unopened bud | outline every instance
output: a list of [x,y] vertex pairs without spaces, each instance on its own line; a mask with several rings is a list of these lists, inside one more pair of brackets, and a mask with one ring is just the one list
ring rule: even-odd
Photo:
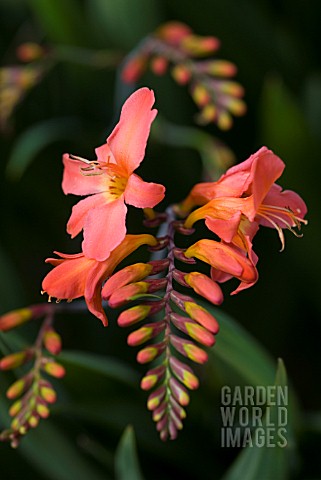
[[144,72],[146,68],[146,60],[147,60],[145,56],[139,55],[141,56],[136,56],[128,60],[125,64],[122,70],[121,74],[122,80],[126,83],[135,83],[141,76]]
[[172,68],[171,72],[174,79],[179,85],[184,85],[189,82],[189,81],[191,77],[191,72],[189,68],[183,64],[177,64]]
[[210,75],[220,77],[220,76],[225,77],[232,77],[237,73],[237,69],[236,65],[231,62],[223,60],[210,60],[208,61],[204,61],[198,64],[198,68],[204,73],[208,73]]
[[158,422],[164,415],[167,409],[167,405],[166,401],[163,401],[158,407],[153,410],[153,414],[152,415],[153,421]]
[[177,402],[173,396],[171,396],[170,395],[169,402],[172,408],[176,413],[178,417],[182,419],[186,418],[186,414],[187,416],[185,409]]
[[57,396],[55,391],[51,388],[45,387],[41,387],[40,390],[40,394],[41,396],[46,402],[51,403],[55,403]]
[[158,432],[162,431],[166,427],[168,420],[168,415],[166,412],[161,419],[156,423],[156,428]]
[[185,250],[176,247],[173,249],[173,253],[176,259],[185,263],[190,264],[196,264],[196,260],[193,258],[187,258],[184,254]]
[[137,330],[131,333],[128,337],[127,342],[129,346],[136,346],[140,345],[144,343],[150,339],[155,337],[161,333],[165,328],[165,322],[156,322],[150,323],[145,325]]
[[220,40],[214,37],[203,37],[195,35],[190,35],[185,37],[182,41],[181,45],[185,52],[191,55],[196,56],[200,56],[212,53],[217,50],[220,46]]
[[0,370],[7,370],[14,369],[24,364],[30,360],[33,356],[33,351],[31,350],[25,350],[20,352],[14,353],[2,358],[0,362]]
[[182,383],[188,388],[192,390],[197,389],[199,385],[198,379],[191,368],[179,360],[172,356],[169,361],[170,365],[172,371],[178,379]]
[[180,353],[184,356],[192,360],[197,363],[203,364],[208,360],[208,356],[206,352],[197,346],[192,342],[188,340],[184,339],[172,334],[170,337],[170,341],[174,348]]
[[220,305],[223,301],[224,297],[221,289],[219,285],[211,279],[208,276],[198,272],[192,272],[185,275],[184,278],[185,282],[191,287],[192,287],[194,291],[208,300],[212,303],[216,305]]
[[141,381],[140,387],[144,390],[149,390],[159,382],[164,375],[165,373],[166,367],[163,365],[161,365],[157,367],[148,371]]
[[123,305],[132,300],[135,299],[136,295],[141,295],[139,294],[147,293],[149,285],[147,282],[140,281],[142,282],[131,283],[120,288],[113,292],[109,299],[109,304],[112,308],[116,308]]
[[178,402],[180,405],[184,406],[188,405],[190,399],[187,391],[175,378],[171,377],[169,381],[169,386],[172,393],[174,397]]
[[32,375],[29,374],[24,377],[14,382],[7,391],[6,394],[7,398],[12,399],[16,398],[19,396],[28,389],[32,382]]
[[171,420],[174,424],[177,430],[182,430],[183,428],[183,424],[181,420],[178,416],[174,410],[170,410],[170,414]]
[[45,332],[44,337],[44,345],[47,350],[53,355],[57,355],[61,352],[62,344],[60,335],[52,328],[50,328]]
[[6,331],[18,326],[26,322],[32,318],[32,310],[29,308],[23,308],[16,310],[12,311],[5,314],[0,317],[0,331]]
[[146,318],[149,314],[151,310],[151,307],[147,305],[138,305],[133,307],[132,307],[122,312],[119,316],[117,322],[120,327],[127,327],[132,325]]
[[109,299],[114,292],[120,288],[130,284],[134,282],[138,282],[142,280],[149,275],[152,271],[152,266],[148,264],[142,263],[135,263],[137,264],[130,265],[117,272],[110,277],[105,284],[102,290],[102,297],[105,299]]
[[164,342],[160,342],[160,343],[152,345],[153,346],[146,347],[139,351],[136,358],[138,362],[139,363],[144,364],[149,362],[153,360],[162,354],[166,347],[166,343]]
[[219,330],[219,325],[216,319],[204,308],[194,302],[190,302],[186,301],[185,304],[185,310],[188,315],[194,320],[212,333],[217,334]]
[[208,104],[211,100],[211,96],[207,88],[202,84],[198,83],[193,87],[192,92],[192,96],[195,102],[199,107],[203,107]]
[[200,325],[196,322],[187,318],[182,316],[175,313],[171,313],[171,319],[174,325],[179,329],[198,342],[206,346],[211,346],[215,343],[215,339],[214,335],[205,328]]
[[39,402],[36,406],[36,411],[42,419],[43,418],[47,418],[50,414],[49,408],[44,404],[40,403]]
[[168,66],[168,61],[165,57],[161,56],[155,56],[151,61],[150,67],[154,74],[161,76],[161,75],[165,74],[166,71]]
[[162,385],[151,394],[150,394],[148,398],[147,407],[149,410],[153,410],[159,406],[163,399],[166,393],[166,387],[163,385]]
[[17,401],[13,403],[9,410],[9,415],[13,417],[15,417],[20,411],[23,405],[22,400],[17,400]]
[[52,361],[46,361],[42,366],[43,370],[49,374],[50,375],[57,378],[62,378],[65,374],[65,368],[60,364],[56,362]]

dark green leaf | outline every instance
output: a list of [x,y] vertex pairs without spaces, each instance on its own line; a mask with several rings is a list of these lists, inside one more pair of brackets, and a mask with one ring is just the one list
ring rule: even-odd
[[136,448],[136,444],[133,427],[129,425],[125,430],[122,436],[116,451],[115,458],[115,466],[116,480],[143,480],[143,477],[140,468],[137,456]]

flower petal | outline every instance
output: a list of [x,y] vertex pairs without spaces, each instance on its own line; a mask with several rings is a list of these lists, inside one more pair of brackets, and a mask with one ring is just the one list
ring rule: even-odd
[[120,198],[111,202],[92,209],[88,213],[85,219],[84,228],[84,240],[82,244],[83,250],[86,257],[95,259],[99,261],[103,261],[109,257],[112,250],[114,250],[122,241],[125,237],[126,233],[126,227],[125,223],[127,208],[124,203],[123,195]]
[[66,194],[85,195],[103,192],[106,188],[104,174],[100,175],[87,175],[80,169],[86,167],[86,163],[76,159],[76,157],[73,158],[67,153],[63,155],[63,160],[64,168],[62,186],[63,192]]
[[[276,184],[274,184],[264,199],[262,204],[274,207],[280,207],[289,210],[297,217],[303,219],[307,212],[307,207],[305,203],[301,197],[295,192],[290,190],[286,190],[282,191],[282,187]],[[287,215],[280,210],[274,213],[280,218],[273,217],[273,219],[281,228],[284,227],[284,222],[282,219],[290,223],[291,226],[296,226],[295,222]],[[265,225],[263,226],[271,227],[271,223],[266,220],[260,218],[260,224]]]
[[162,185],[150,182],[146,182],[141,179],[138,175],[132,174],[129,178],[124,195],[126,203],[134,206],[138,208],[151,208],[158,204],[159,202],[163,200],[165,192],[165,187]]
[[105,312],[102,306],[102,302],[101,289],[103,281],[108,277],[109,271],[107,267],[106,262],[95,262],[92,267],[88,273],[84,294],[85,300],[88,308],[91,313],[101,320],[104,326],[108,326],[108,320],[106,316]]
[[61,263],[56,266],[45,277],[42,284],[42,290],[50,296],[60,299],[73,299],[81,297],[84,293],[86,280],[89,268],[93,265],[93,260],[87,258],[82,255],[73,259],[60,260]]
[[79,233],[80,233],[84,226],[86,217],[92,209],[104,204],[106,200],[105,196],[102,194],[95,194],[97,195],[92,195],[78,202],[72,209],[72,213],[67,224],[67,231],[73,238]]
[[131,95],[123,105],[119,122],[116,126],[113,131],[107,139],[107,141],[112,151],[118,165],[122,166],[126,170],[129,175],[136,169],[144,158],[146,145],[150,130],[151,124],[157,113],[156,109],[151,110],[155,100],[153,91],[145,87],[138,90]]

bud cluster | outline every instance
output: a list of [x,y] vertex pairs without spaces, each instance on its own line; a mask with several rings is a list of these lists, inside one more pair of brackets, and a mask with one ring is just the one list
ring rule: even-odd
[[220,41],[215,37],[204,37],[196,35],[187,25],[179,22],[169,22],[160,27],[153,33],[145,38],[138,46],[125,60],[122,72],[122,80],[128,83],[134,83],[142,76],[148,66],[155,75],[163,75],[169,70],[174,80],[180,85],[189,85],[189,91],[200,112],[197,117],[197,121],[201,124],[216,123],[221,130],[228,130],[232,125],[232,115],[241,116],[246,112],[246,106],[243,100],[244,90],[240,84],[231,79],[237,72],[236,66],[231,62],[219,59],[211,60],[202,60],[203,57],[216,53],[220,46]]
[[[12,447],[17,447],[22,436],[26,434],[30,428],[36,428],[41,419],[47,418],[50,414],[49,405],[56,401],[56,393],[50,381],[46,378],[46,374],[56,378],[62,378],[65,373],[65,368],[50,355],[58,355],[61,350],[61,338],[52,325],[53,321],[53,305],[37,305],[7,313],[0,317],[0,331],[6,331],[38,316],[46,315],[34,345],[23,350],[7,355],[0,360],[0,370],[7,371],[23,367],[23,376],[17,379],[7,390],[6,395],[8,399],[14,401],[9,410],[9,414],[12,418],[11,427],[0,433],[0,441],[9,441]],[[26,367],[31,364],[29,371]]]

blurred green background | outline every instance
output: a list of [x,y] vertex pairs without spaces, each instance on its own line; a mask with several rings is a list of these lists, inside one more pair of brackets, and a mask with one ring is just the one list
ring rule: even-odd
[[[255,238],[255,250],[259,256],[260,280],[256,286],[234,297],[227,296],[222,309],[234,318],[248,332],[268,351],[274,369],[277,357],[282,357],[300,405],[295,445],[284,469],[274,477],[257,476],[252,478],[320,479],[320,445],[321,419],[320,360],[321,258],[319,247],[321,233],[320,208],[321,93],[320,32],[321,4],[317,1],[228,0],[224,1],[152,0],[0,0],[1,66],[17,64],[16,49],[22,42],[33,41],[62,48],[64,56],[24,98],[1,133],[1,162],[0,313],[44,300],[40,295],[41,282],[48,269],[43,260],[53,251],[74,252],[79,251],[80,239],[71,241],[64,229],[75,198],[65,197],[61,191],[62,153],[69,152],[93,159],[93,148],[103,143],[116,121],[121,103],[131,91],[119,83],[119,70],[112,65],[131,50],[143,37],[165,21],[176,20],[187,23],[197,34],[217,36],[223,42],[217,57],[235,62],[238,68],[237,80],[245,87],[248,112],[244,117],[236,119],[230,132],[221,132],[213,123],[203,130],[224,141],[235,153],[239,162],[265,144],[285,161],[286,169],[279,184],[298,192],[307,203],[309,224],[300,240],[286,233],[286,250],[280,255],[277,233],[266,228]],[[105,330],[93,316],[66,316],[56,322],[66,349],[87,352],[93,363],[85,368],[87,356],[64,358],[69,373],[62,383],[59,402],[52,410],[52,420],[44,423],[23,442],[21,449],[13,451],[6,445],[0,445],[1,477],[5,480],[20,478],[60,479],[81,478],[139,478],[114,469],[115,450],[124,429],[130,422],[134,425],[141,469],[145,478],[222,478],[239,453],[236,449],[223,449],[219,447],[220,406],[219,391],[221,385],[229,382],[239,384],[250,379],[228,368],[228,360],[214,357],[208,368],[201,372],[201,388],[193,394],[184,429],[176,443],[161,444],[145,406],[146,395],[138,389],[140,370],[135,363],[135,352],[126,347],[126,334],[113,325]],[[151,138],[146,158],[139,172],[146,180],[162,183],[168,188],[165,205],[182,199],[202,173],[199,152],[187,147],[176,148]],[[185,87],[178,87],[169,75],[158,78],[148,72],[139,83],[155,89],[157,108],[166,119],[177,124],[191,126],[196,109]],[[85,63],[87,50],[106,50],[112,54],[109,67],[99,68]],[[118,451],[118,462],[134,455],[131,429],[127,430]],[[132,214],[130,228],[141,232],[140,214]],[[26,338],[33,339],[36,329],[21,329]],[[3,399],[8,376],[1,375],[1,395]],[[76,46],[79,57],[69,52]],[[132,465],[131,475],[139,475]],[[3,411],[0,419],[8,422]]]

